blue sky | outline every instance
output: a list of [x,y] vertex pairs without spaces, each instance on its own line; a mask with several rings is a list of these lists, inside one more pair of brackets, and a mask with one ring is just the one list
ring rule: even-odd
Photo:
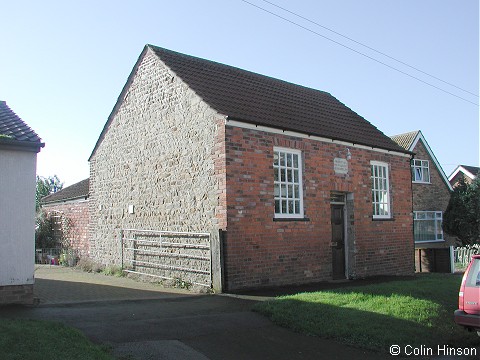
[[[127,1],[2,1],[0,29],[2,36],[0,63],[0,100],[5,100],[10,107],[39,134],[47,144],[38,157],[37,173],[43,176],[57,174],[68,186],[89,176],[88,158],[127,78],[144,46],[148,43],[329,92],[388,135],[421,130],[448,176],[457,164],[478,165],[479,161],[479,79],[479,5],[477,0],[372,0],[300,1],[270,0],[278,5],[468,91],[460,90],[383,56],[260,0],[247,0],[311,30],[308,31],[239,0]],[[453,96],[391,69],[330,41],[319,35],[323,35],[464,99]]]

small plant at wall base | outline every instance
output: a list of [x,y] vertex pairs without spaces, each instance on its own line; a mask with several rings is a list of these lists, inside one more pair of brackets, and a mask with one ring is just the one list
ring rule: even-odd
[[192,283],[181,279],[182,278],[176,278],[175,277],[173,286],[179,288],[188,290],[192,287]]
[[105,266],[94,261],[88,257],[84,256],[79,259],[76,265],[77,268],[83,271],[93,273],[100,273],[104,271],[105,270]]
[[106,275],[110,276],[123,277],[124,275],[124,273],[121,267],[114,265],[108,265],[110,266],[106,266],[102,271],[103,274]]

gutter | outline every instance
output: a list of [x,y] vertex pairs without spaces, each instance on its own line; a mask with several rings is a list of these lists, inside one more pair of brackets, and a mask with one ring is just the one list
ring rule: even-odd
[[13,139],[4,138],[0,139],[0,149],[16,150],[23,151],[40,152],[40,149],[44,147],[46,143],[36,142],[24,141]]

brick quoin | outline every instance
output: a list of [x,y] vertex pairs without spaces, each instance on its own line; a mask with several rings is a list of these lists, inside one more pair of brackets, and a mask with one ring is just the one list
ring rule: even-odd
[[[335,175],[332,159],[339,157],[339,152],[345,153],[346,146],[337,144],[270,133],[226,125],[225,130],[225,148],[227,227],[224,243],[225,265],[225,278],[228,290],[241,289],[288,284],[298,284],[332,279],[331,222],[331,208],[330,199],[331,191],[339,191],[353,194],[353,213],[348,216],[348,226],[354,230],[355,237],[349,249],[353,254],[349,268],[350,277],[359,278],[380,275],[412,275],[414,271],[414,255],[410,158],[356,147],[350,147],[352,158],[348,163],[349,175]],[[274,146],[301,150],[303,161],[303,190],[305,221],[274,221],[274,197],[273,154]],[[392,219],[372,220],[371,183],[371,161],[381,161],[389,164],[389,173]]]

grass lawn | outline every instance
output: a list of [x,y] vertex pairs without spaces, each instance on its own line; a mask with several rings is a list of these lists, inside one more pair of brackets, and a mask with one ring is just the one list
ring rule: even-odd
[[276,323],[302,333],[333,339],[353,345],[370,349],[388,352],[390,345],[434,346],[445,345],[460,347],[474,347],[480,344],[479,337],[474,333],[470,333],[455,324],[453,320],[453,313],[458,305],[458,292],[461,280],[461,275],[443,274],[418,274],[411,280],[402,280],[363,286],[352,286],[339,289],[299,294],[279,297],[273,300],[257,304],[253,309],[271,318]]
[[58,323],[47,321],[25,320],[14,320],[0,319],[0,359],[17,360],[52,360],[57,359],[88,360],[92,359],[99,360],[112,360],[113,358],[106,349],[91,343],[81,332]]

